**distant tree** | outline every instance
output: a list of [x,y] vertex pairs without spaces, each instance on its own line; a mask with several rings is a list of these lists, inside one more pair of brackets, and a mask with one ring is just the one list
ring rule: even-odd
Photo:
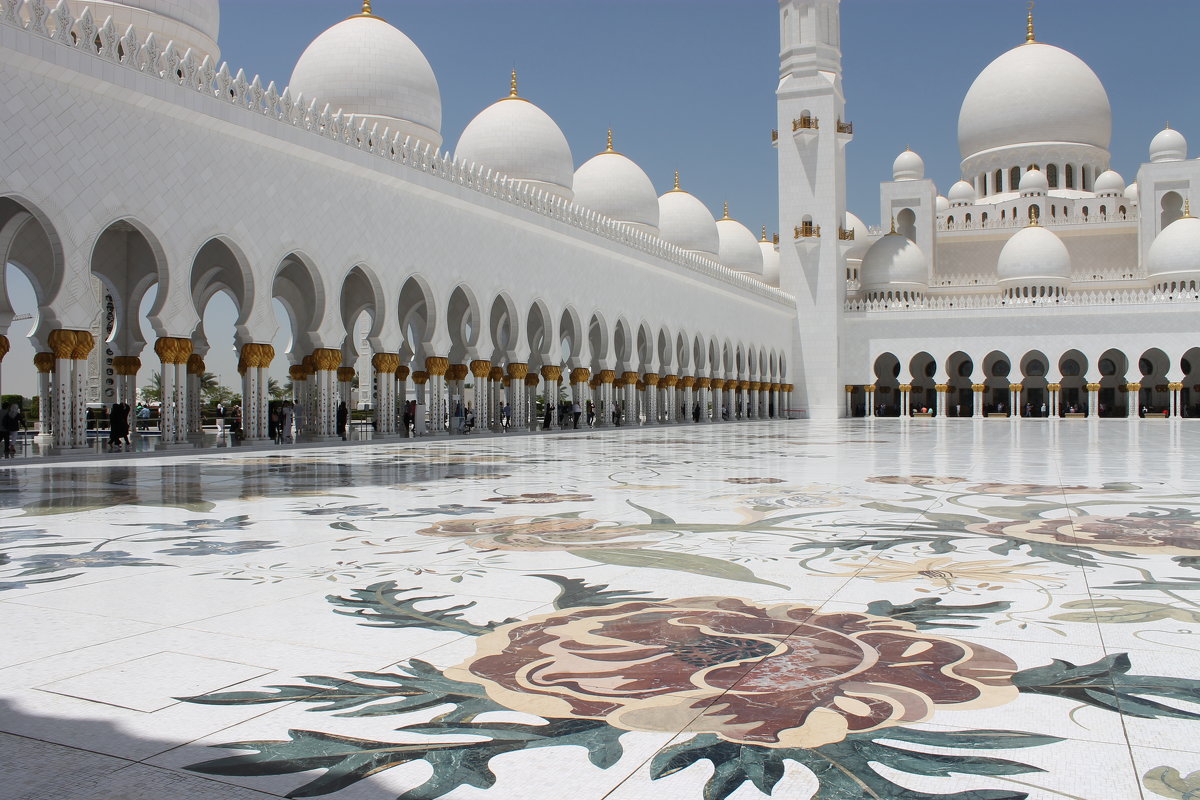
[[201,392],[206,404],[214,406],[219,403],[227,405],[231,404],[235,395],[234,391],[228,387],[217,384],[209,387],[202,387]]
[[269,378],[268,383],[268,393],[273,400],[283,400],[291,397],[291,383],[289,379],[286,385],[282,385],[276,378]]
[[140,392],[143,402],[149,403],[162,402],[162,378],[160,372],[154,371],[151,375],[146,385],[141,388]]

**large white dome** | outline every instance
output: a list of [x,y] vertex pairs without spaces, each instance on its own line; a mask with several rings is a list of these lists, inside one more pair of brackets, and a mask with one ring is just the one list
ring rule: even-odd
[[847,249],[845,253],[846,258],[861,260],[869,249],[871,245],[869,229],[861,219],[851,212],[846,211],[844,229],[853,232],[854,236],[853,243]]
[[[189,47],[200,54],[199,59],[208,54],[216,62],[220,55],[217,43],[220,24],[219,0],[69,0],[68,6],[77,18],[88,7],[96,24],[101,25],[107,17],[111,16],[116,30],[122,35],[130,24],[143,37],[153,31],[161,47],[174,40],[181,57]],[[53,7],[56,3],[48,2],[47,7]]]
[[1071,282],[1071,259],[1066,247],[1056,234],[1046,228],[1036,225],[1031,225],[1015,233],[1003,247],[997,262],[997,281],[1001,288],[1016,286],[1065,286]]
[[764,271],[763,256],[758,242],[749,229],[739,222],[729,217],[727,204],[724,217],[716,222],[719,242],[719,257],[722,264],[736,271],[762,276]]
[[864,255],[860,272],[860,284],[865,292],[883,291],[899,291],[924,292],[928,287],[928,261],[920,247],[903,235],[892,232],[876,241]]
[[675,188],[659,197],[659,224],[661,237],[685,250],[692,251],[719,260],[719,236],[715,220],[705,205],[697,198],[679,188],[677,176]]
[[519,96],[516,89],[516,75],[514,71],[510,95],[481,111],[466,127],[460,137],[455,154],[456,159],[487,167],[517,182],[569,200],[573,199],[574,162],[568,142],[554,120],[539,107]]
[[1150,159],[1152,163],[1186,160],[1187,156],[1187,140],[1179,131],[1172,129],[1168,126],[1154,137],[1149,148]]
[[632,160],[613,150],[610,130],[608,149],[584,163],[575,172],[573,182],[574,200],[578,204],[655,235],[659,233],[659,209],[658,198],[652,183],[644,171]]
[[306,103],[314,99],[322,110],[327,103],[331,110],[355,115],[356,119],[366,121],[367,130],[377,123],[381,132],[386,126],[392,133],[415,137],[436,147],[442,144],[440,129],[442,117],[440,91],[433,70],[421,51],[403,32],[377,17],[364,13],[338,23],[321,34],[302,53],[292,73],[289,89],[293,98],[302,92]]
[[1112,117],[1108,96],[1098,77],[1082,60],[1061,48],[1038,42],[1028,42],[1003,54],[988,65],[973,82],[961,106],[958,133],[960,151],[964,159],[988,150],[1016,145],[1048,143],[1084,144],[1107,150],[1111,139]]
[[1148,276],[1156,288],[1169,288],[1172,283],[1179,284],[1200,281],[1200,219],[1188,215],[1176,220],[1162,230],[1152,243],[1148,252],[1146,262]]

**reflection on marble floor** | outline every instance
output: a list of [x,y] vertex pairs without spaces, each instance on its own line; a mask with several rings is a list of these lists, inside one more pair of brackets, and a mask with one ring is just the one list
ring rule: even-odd
[[1196,475],[1200,423],[863,421],[766,423],[265,453],[176,456],[125,464],[85,463],[0,470],[0,607],[8,644],[0,652],[0,781],[13,798],[522,798],[836,799],[1193,798],[1200,795],[1200,480]]

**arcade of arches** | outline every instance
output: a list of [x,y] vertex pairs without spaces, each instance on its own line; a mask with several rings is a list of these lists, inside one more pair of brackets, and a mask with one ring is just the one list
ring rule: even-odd
[[[374,437],[408,435],[405,414],[413,401],[412,428],[415,434],[451,432],[457,411],[471,405],[477,429],[539,429],[546,418],[537,411],[539,396],[594,409],[597,426],[776,418],[786,416],[792,385],[785,383],[786,365],[782,351],[704,333],[675,330],[596,310],[584,317],[571,303],[532,299],[519,304],[505,292],[482,298],[466,284],[437,285],[435,278],[413,273],[390,292],[370,265],[356,263],[337,280],[322,271],[302,252],[287,253],[266,277],[252,269],[234,240],[214,236],[196,251],[189,269],[168,271],[164,251],[150,230],[133,219],[120,220],[103,231],[92,246],[89,271],[99,290],[66,280],[59,237],[45,215],[15,199],[0,198],[0,253],[29,279],[39,306],[38,323],[31,335],[39,393],[38,445],[54,453],[87,447],[86,407],[99,377],[113,402],[137,404],[137,377],[148,347],[162,365],[161,447],[192,447],[202,435],[200,382],[209,346],[203,327],[204,308],[217,293],[225,293],[238,309],[235,337],[242,394],[241,427],[247,441],[268,440],[268,370],[280,355],[270,342],[275,329],[273,303],[281,305],[291,326],[288,358],[297,434],[310,442],[336,438],[338,405],[350,402],[358,356],[369,356],[371,374],[360,379],[370,390]],[[168,281],[190,280],[191,309],[164,309]],[[4,285],[0,285],[0,361],[9,350],[8,327],[13,315]],[[147,319],[158,337],[150,344],[142,334],[142,302],[161,285]],[[368,353],[361,353],[353,332],[366,319]],[[98,311],[107,297],[107,319]]]
[[926,351],[907,356],[889,352],[878,355],[873,364],[874,383],[845,386],[846,416],[873,417],[974,417],[1145,418],[1200,417],[1200,346],[1185,350],[1177,347],[1174,357],[1158,347],[1137,353],[1115,348],[1088,355],[1079,350],[1053,351],[1030,350],[1019,354],[993,351],[983,354],[956,353],[939,360]]

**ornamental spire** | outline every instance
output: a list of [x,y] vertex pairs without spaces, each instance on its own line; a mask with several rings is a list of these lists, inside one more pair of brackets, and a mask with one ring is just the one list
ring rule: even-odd
[[372,14],[371,5],[371,0],[363,0],[362,9],[361,13],[365,16],[369,16]]
[[607,132],[607,144],[605,152],[610,153],[614,153],[613,140],[613,132],[611,128]]
[[767,226],[763,225],[762,228],[762,237],[760,241],[765,243],[769,241],[767,235]]
[[1027,15],[1027,34],[1026,43],[1032,43],[1036,41],[1035,37],[1033,12],[1034,6],[1034,0],[1029,0]]
[[674,191],[680,191],[680,182],[679,171],[675,169],[674,176]]
[[724,213],[723,220],[730,220],[729,211],[729,205],[726,200],[724,203]]
[[510,89],[510,93],[509,97],[514,98],[519,98],[518,89],[518,78],[516,69],[514,67],[511,73]]

